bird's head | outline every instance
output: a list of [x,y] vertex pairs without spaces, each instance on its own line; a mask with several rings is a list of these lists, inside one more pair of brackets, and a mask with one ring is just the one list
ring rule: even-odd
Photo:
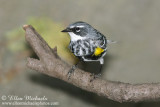
[[62,30],[62,32],[68,32],[71,38],[71,41],[75,41],[79,39],[84,39],[92,35],[93,32],[94,34],[95,30],[92,26],[85,22],[78,21],[78,22],[73,23],[69,25],[66,29]]

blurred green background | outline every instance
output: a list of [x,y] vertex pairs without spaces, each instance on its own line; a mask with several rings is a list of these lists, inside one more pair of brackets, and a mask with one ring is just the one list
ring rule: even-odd
[[[60,56],[70,64],[75,63],[76,59],[67,49],[67,45],[69,42],[69,36],[60,32],[62,30],[69,24],[76,21],[83,21],[87,22],[93,26],[106,36],[109,39],[117,41],[117,43],[109,45],[108,52],[105,58],[105,64],[102,73],[102,78],[108,80],[125,82],[126,83],[145,83],[160,82],[160,20],[160,0],[94,0],[90,1],[82,0],[16,0],[0,0],[0,92],[0,102],[1,100],[1,96],[15,95],[23,97],[24,95],[39,96],[46,96],[50,102],[58,102],[60,107],[111,107],[117,106],[122,107],[160,107],[160,102],[123,103],[118,103],[80,89],[74,86],[57,79],[46,76],[29,69],[25,66],[27,57],[33,55],[33,52],[24,40],[24,32],[22,28],[23,24],[32,24],[48,43],[51,47],[58,46],[58,52]],[[80,67],[90,72],[95,72],[99,68],[98,63],[82,63]]]

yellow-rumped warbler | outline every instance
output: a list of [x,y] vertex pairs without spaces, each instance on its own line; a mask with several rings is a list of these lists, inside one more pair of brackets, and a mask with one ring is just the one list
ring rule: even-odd
[[[102,68],[102,64],[104,64],[104,59],[103,57],[105,56],[107,49],[107,40],[105,36],[95,29],[90,25],[89,24],[84,22],[79,21],[71,24],[65,29],[61,32],[68,32],[70,36],[71,40],[69,46],[69,48],[73,54],[81,60],[84,61],[100,61],[101,66]],[[76,67],[76,65],[74,65],[69,73],[73,72]],[[99,69],[101,70],[101,68]]]

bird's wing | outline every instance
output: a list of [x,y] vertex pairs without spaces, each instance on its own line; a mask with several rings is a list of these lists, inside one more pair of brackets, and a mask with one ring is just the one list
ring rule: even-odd
[[83,40],[80,47],[79,46],[80,50],[79,48],[80,52],[78,53],[82,53],[79,55],[83,56],[92,55],[93,54],[96,47],[95,44],[94,46],[92,42],[95,42],[89,39],[85,39],[87,40]]
[[105,37],[106,36],[102,36],[96,40],[95,41],[95,47],[93,55],[95,56],[99,56],[100,55],[104,52],[106,51],[107,47],[107,41]]
[[101,36],[98,40],[98,46],[103,49],[106,49],[107,47],[107,41],[105,36]]
[[105,36],[101,36],[100,38],[95,39],[91,39],[85,40],[83,44],[85,44],[81,46],[85,47],[83,48],[87,50],[86,51],[83,55],[84,56],[90,55],[95,56],[99,56],[100,55],[105,51],[106,51],[107,44],[107,40],[106,40]]

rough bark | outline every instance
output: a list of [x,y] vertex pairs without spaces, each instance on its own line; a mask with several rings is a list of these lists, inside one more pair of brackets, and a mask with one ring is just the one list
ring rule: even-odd
[[61,60],[57,54],[57,48],[51,49],[41,36],[39,35],[31,25],[24,25],[23,28],[25,31],[25,36],[26,40],[30,45],[39,58],[41,60],[30,58],[27,59],[27,66],[32,69],[52,77],[60,79],[76,86],[87,91],[95,93],[101,96],[104,96],[109,99],[120,102],[133,102],[148,101],[152,101],[159,100],[160,98],[160,83],[153,83],[137,84],[133,84],[118,82],[110,81],[106,81],[99,78],[96,79],[91,82],[89,81],[93,78],[90,73],[77,68],[71,76],[69,80],[68,81],[67,74],[70,69],[71,69],[71,65],[68,64],[62,60]]

